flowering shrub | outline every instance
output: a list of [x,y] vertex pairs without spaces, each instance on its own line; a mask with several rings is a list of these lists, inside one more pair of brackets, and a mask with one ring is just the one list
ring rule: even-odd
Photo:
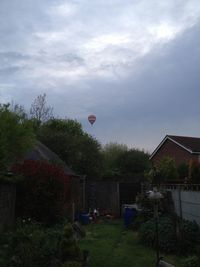
[[18,216],[23,217],[30,217],[38,221],[50,224],[56,221],[62,214],[65,203],[68,199],[69,193],[69,177],[65,174],[63,169],[59,167],[44,161],[40,161],[26,160],[22,164],[18,164],[14,165],[12,170],[15,174],[22,175],[24,178],[22,182],[18,185],[17,196],[16,211]]

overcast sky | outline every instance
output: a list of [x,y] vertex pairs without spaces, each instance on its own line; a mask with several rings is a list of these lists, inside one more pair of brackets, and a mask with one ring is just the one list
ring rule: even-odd
[[[129,146],[147,150],[151,152],[159,143],[166,134],[200,136],[200,0],[194,0],[67,0],[0,0],[0,103],[14,101],[29,108],[34,98],[39,94],[46,93],[48,103],[53,106],[55,115],[76,119],[82,123],[84,130],[96,137],[103,144],[111,142],[125,143]],[[92,128],[86,119],[89,114],[95,114],[98,119]]]

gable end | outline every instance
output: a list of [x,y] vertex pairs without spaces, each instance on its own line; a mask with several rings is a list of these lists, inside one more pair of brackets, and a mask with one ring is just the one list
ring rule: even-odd
[[169,140],[177,145],[183,149],[191,154],[200,154],[200,152],[194,152],[190,149],[189,149],[178,142],[174,140],[170,136],[166,135],[165,137],[155,150],[154,150],[149,159],[151,160],[156,154],[164,144],[167,140]]

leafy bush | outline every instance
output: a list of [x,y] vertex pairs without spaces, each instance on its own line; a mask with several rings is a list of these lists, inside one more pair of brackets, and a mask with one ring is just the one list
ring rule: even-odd
[[27,152],[33,145],[35,141],[35,136],[34,136],[32,128],[28,125],[27,121],[22,113],[16,112],[11,110],[10,104],[0,104],[0,123],[1,127],[0,136],[0,172],[6,172],[9,168],[12,163],[16,161],[19,157],[23,157]]
[[182,180],[186,178],[187,176],[188,178],[189,170],[189,165],[187,163],[183,162],[180,164],[179,165],[177,169],[179,177],[179,179],[183,179]]
[[[166,252],[172,252],[176,250],[176,240],[175,229],[172,222],[169,218],[165,217],[161,217],[159,220],[158,224],[159,244],[160,249]],[[151,219],[142,225],[139,230],[139,235],[141,242],[151,247],[156,247],[156,232],[155,219]]]
[[149,212],[141,211],[143,212],[138,213],[134,219],[132,225],[132,229],[135,230],[139,230],[139,229],[141,226],[143,224],[149,220],[150,220],[150,214]]
[[162,182],[176,180],[178,179],[178,173],[174,159],[167,156],[166,156],[159,162],[157,167],[159,174],[160,177]]
[[39,267],[44,267],[51,266],[60,267],[67,260],[75,261],[79,261],[82,259],[82,255],[81,251],[77,245],[73,238],[73,233],[71,225],[66,225],[64,229],[60,227],[49,228],[45,228],[41,227],[41,225],[30,222],[28,223],[22,223],[15,232],[2,235],[0,239],[0,255],[2,266],[16,267],[20,266]]
[[200,265],[200,259],[196,256],[191,256],[189,257],[183,261],[183,267],[199,267]]
[[[180,220],[177,230],[174,223],[172,219],[168,217],[159,217],[158,227],[159,243],[159,247],[162,251],[169,252],[178,252],[183,254],[188,253],[196,253],[197,248],[200,244],[200,231],[199,227],[197,223],[184,220]],[[139,230],[139,235],[141,242],[147,245],[156,248],[156,234],[155,219],[152,219],[142,224]]]
[[155,221],[152,219],[148,221],[141,226],[139,230],[139,235],[141,242],[148,246],[155,246],[156,235],[155,234]]
[[178,237],[178,245],[180,253],[185,253],[187,250],[187,253],[191,253],[195,252],[196,248],[200,245],[200,229],[197,223],[193,221],[193,222],[185,220],[181,220],[179,225],[180,229],[179,230],[180,234]]
[[142,209],[146,211],[153,211],[153,209],[152,204],[147,195],[148,194],[140,193],[142,194],[138,194],[136,198],[136,202],[138,206]]
[[81,262],[73,261],[68,261],[70,262],[66,262],[61,266],[64,267],[82,267],[82,266]]
[[41,161],[26,160],[23,164],[18,164],[13,167],[13,172],[21,175],[25,178],[23,180],[18,186],[17,191],[17,201],[16,205],[17,211],[17,216],[26,218],[30,217],[37,221],[39,221],[48,224],[54,223],[62,214],[64,207],[65,202],[69,194],[69,178],[65,174],[63,169],[47,162]]
[[189,182],[192,183],[199,183],[200,179],[199,180],[200,174],[200,165],[198,161],[194,160],[190,160],[189,165]]

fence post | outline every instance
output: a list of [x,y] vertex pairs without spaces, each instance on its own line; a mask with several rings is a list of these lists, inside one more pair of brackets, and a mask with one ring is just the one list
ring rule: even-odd
[[179,204],[179,213],[181,220],[182,218],[182,205],[181,192],[181,185],[178,185],[178,190]]
[[117,200],[118,204],[117,202],[118,210],[118,214],[121,215],[121,211],[120,200],[120,196],[119,185],[119,181],[117,181]]

